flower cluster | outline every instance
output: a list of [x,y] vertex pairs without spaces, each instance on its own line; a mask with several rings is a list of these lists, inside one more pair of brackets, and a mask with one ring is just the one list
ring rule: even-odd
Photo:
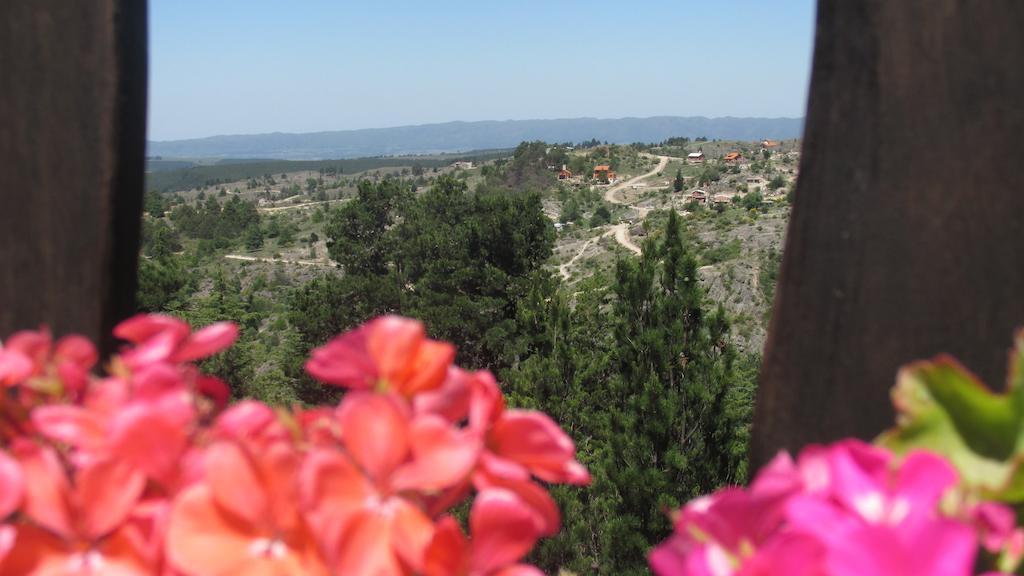
[[[0,435],[0,574],[204,576],[237,574],[534,576],[539,570],[519,562],[540,538],[559,531],[559,510],[542,483],[588,484],[589,473],[575,458],[574,442],[543,413],[505,408],[498,384],[488,372],[467,372],[453,365],[454,347],[427,339],[419,322],[395,317],[378,318],[314,351],[306,369],[315,379],[349,389],[338,406],[282,409],[247,400],[228,406],[229,391],[224,382],[201,373],[192,363],[230,346],[238,336],[234,324],[218,323],[194,332],[183,321],[160,315],[141,315],[118,325],[114,334],[130,344],[106,364],[106,376],[94,376],[98,353],[86,339],[72,335],[54,343],[46,330],[14,334],[0,349]],[[447,511],[473,494],[468,536]]]
[[944,458],[925,451],[914,451],[899,459],[886,449],[847,439],[829,446],[812,446],[804,449],[796,460],[782,453],[757,474],[749,489],[729,488],[691,502],[676,514],[674,534],[651,553],[649,562],[656,575],[721,576],[901,576],[912,574],[935,576],[968,576],[973,573],[979,553],[986,556],[1007,573],[1017,569],[1024,553],[1024,531],[1017,527],[1013,510],[1001,504],[977,500],[961,489],[957,472]]

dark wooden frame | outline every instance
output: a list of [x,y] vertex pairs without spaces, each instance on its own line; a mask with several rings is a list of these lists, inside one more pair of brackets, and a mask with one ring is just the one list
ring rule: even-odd
[[813,70],[801,166],[757,400],[752,454],[754,464],[763,463],[779,450],[851,435],[868,439],[892,424],[888,393],[900,364],[942,352],[953,353],[990,383],[1001,384],[1013,329],[1024,324],[1024,164],[1024,3],[1007,0],[876,0],[870,1],[820,0]]
[[0,4],[0,70],[6,87],[0,90],[0,267],[0,335],[46,321],[56,333],[81,332],[111,347],[110,327],[133,310],[144,171],[147,81],[147,6],[145,0],[6,0]]

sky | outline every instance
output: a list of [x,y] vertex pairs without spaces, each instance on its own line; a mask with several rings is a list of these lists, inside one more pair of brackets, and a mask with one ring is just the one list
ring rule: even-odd
[[509,2],[437,0],[150,0],[150,140],[169,140],[225,134],[327,131],[460,121],[593,117],[705,116],[798,117],[804,114],[810,70],[814,14],[814,0],[768,0],[611,2],[602,0],[518,0]]

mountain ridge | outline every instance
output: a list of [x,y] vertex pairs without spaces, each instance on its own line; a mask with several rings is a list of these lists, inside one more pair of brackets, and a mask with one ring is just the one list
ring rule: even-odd
[[752,140],[764,138],[785,139],[800,137],[803,127],[803,118],[707,117],[656,116],[643,118],[633,117],[610,119],[586,118],[519,120],[458,121],[392,127],[298,133],[276,132],[253,134],[218,135],[200,138],[147,142],[147,155],[169,158],[224,158],[317,159],[440,153],[513,147],[522,141],[541,140],[552,142],[580,142],[594,139],[618,144],[661,141],[671,137]]

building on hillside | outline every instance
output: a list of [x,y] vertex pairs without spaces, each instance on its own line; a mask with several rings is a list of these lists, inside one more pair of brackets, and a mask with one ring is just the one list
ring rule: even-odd
[[687,154],[687,162],[691,164],[699,164],[704,162],[705,158],[702,149],[698,151]]
[[573,174],[571,170],[567,169],[566,165],[563,164],[561,169],[558,174],[558,180],[567,180],[572,178]]
[[763,149],[767,149],[779,147],[780,143],[777,141],[767,139],[762,141],[761,145]]
[[455,169],[473,169],[474,165],[473,161],[455,161],[451,166]]
[[726,154],[723,158],[725,162],[736,162],[742,159],[741,153],[737,151],[733,151]]
[[612,171],[609,165],[599,165],[594,167],[593,179],[610,184],[616,182],[616,173]]
[[690,193],[689,197],[690,201],[696,202],[702,204],[706,203],[708,196],[705,191],[700,189],[696,189]]
[[732,195],[724,194],[718,194],[713,197],[712,202],[715,204],[723,204],[731,202],[733,197]]

